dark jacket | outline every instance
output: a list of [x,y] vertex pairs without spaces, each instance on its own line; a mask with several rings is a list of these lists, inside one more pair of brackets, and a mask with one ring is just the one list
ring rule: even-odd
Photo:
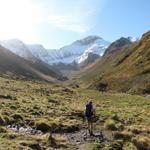
[[85,116],[88,118],[91,118],[93,115],[93,107],[92,103],[87,103],[89,104],[86,104]]

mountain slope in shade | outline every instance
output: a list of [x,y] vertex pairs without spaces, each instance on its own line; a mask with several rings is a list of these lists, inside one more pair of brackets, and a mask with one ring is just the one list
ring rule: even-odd
[[55,79],[55,78],[60,79],[61,77],[58,73],[53,70],[48,66],[42,62],[40,61],[35,62],[29,61],[28,61],[24,59],[19,56],[16,55],[7,49],[3,48],[5,47],[0,46],[0,71],[1,73],[14,75],[28,78],[33,79],[37,79],[51,81]]
[[115,54],[117,50],[118,52],[119,50],[130,46],[132,42],[131,39],[122,37],[121,38],[110,44],[110,45],[106,50],[104,54],[104,55],[111,54],[114,52]]
[[80,68],[83,68],[93,63],[102,56],[99,56],[101,55],[90,53],[88,53],[87,58],[80,63]]
[[[112,49],[112,45],[117,45],[118,41],[118,40],[110,45],[106,51],[105,55],[98,61],[94,64],[91,66],[87,68],[78,75],[78,78],[82,79],[85,83],[89,83],[90,81],[90,86],[93,87],[97,88],[99,90],[110,90],[122,92],[126,92],[137,93],[141,94],[150,93],[150,32],[146,32],[142,37],[140,41],[135,42],[131,44],[127,42],[127,44],[118,47],[118,46]],[[112,52],[113,49],[113,54]]]
[[36,58],[32,54],[26,45],[27,44],[25,44],[21,41],[17,39],[10,39],[12,40],[8,40],[0,41],[0,44],[7,49],[11,50],[11,51],[21,57],[25,58],[25,59],[34,61]]

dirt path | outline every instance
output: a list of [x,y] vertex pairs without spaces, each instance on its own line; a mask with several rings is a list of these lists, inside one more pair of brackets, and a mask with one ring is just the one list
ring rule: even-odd
[[106,131],[106,130],[102,128],[100,129],[96,129],[93,131],[94,135],[92,136],[89,135],[87,131],[88,130],[84,128],[79,131],[74,133],[65,133],[64,135],[72,145],[79,145],[89,143],[101,143],[101,145],[105,145],[110,143],[112,140],[113,139],[112,134],[110,131]]
[[[93,143],[97,143],[101,145],[102,149],[106,145],[111,143],[113,139],[113,136],[111,131],[109,131],[105,130],[102,126],[100,129],[94,129],[93,132],[94,135],[92,136],[90,136],[86,128],[85,127],[80,130],[73,133],[53,133],[52,135],[54,138],[55,140],[55,136],[60,135],[64,137],[66,139],[67,139],[70,144],[76,146],[74,147],[78,147],[83,144]],[[7,128],[12,131],[22,134],[38,136],[39,135],[47,135],[42,133],[42,132],[28,127],[28,128],[23,127],[17,128],[17,126],[8,126]]]

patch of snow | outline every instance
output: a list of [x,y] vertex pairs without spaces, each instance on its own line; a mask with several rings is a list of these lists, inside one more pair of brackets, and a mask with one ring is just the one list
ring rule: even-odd
[[135,37],[128,37],[128,39],[132,42],[140,41],[139,40],[139,38]]

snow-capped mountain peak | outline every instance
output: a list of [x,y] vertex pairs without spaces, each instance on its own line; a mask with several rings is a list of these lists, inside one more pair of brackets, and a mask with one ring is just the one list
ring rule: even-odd
[[75,41],[74,44],[78,44],[76,43],[83,45],[88,45],[94,42],[94,41],[102,39],[102,38],[98,36],[92,35],[93,36],[88,36],[80,40]]
[[89,36],[87,37],[76,41],[69,45],[63,47],[59,49],[45,49],[42,45],[38,44],[34,44],[30,45],[25,44],[21,41],[16,39],[5,41],[1,41],[1,44],[5,47],[9,49],[13,52],[17,54],[22,57],[26,58],[27,59],[32,57],[32,56],[45,62],[50,65],[60,63],[69,64],[75,61],[75,62],[80,64],[81,63],[87,59],[89,55],[90,52],[90,54],[92,53],[100,56],[103,55],[103,54],[105,50],[109,45],[110,43],[98,36]]

